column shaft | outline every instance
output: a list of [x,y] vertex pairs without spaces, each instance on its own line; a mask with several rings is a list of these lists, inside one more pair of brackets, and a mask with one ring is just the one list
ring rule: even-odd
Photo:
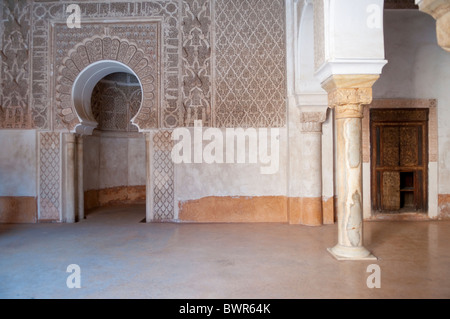
[[[337,184],[338,202],[337,208],[338,216],[338,245],[331,250],[335,255],[350,257],[364,257],[370,255],[370,252],[363,247],[363,230],[362,207],[362,150],[361,146],[362,138],[361,126],[362,122],[360,117],[353,118],[336,118],[337,140],[337,176],[336,180]],[[362,110],[362,105],[357,107]]]
[[378,75],[333,75],[323,85],[329,94],[329,106],[335,108],[335,117],[337,148],[336,182],[338,201],[337,209],[338,217],[338,244],[329,250],[334,257],[340,260],[372,260],[376,259],[364,246],[363,240],[362,163],[362,127],[363,105],[368,104],[372,101],[372,85],[378,79]]

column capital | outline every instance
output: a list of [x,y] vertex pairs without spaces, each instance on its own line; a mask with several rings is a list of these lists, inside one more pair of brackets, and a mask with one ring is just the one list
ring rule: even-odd
[[322,133],[322,124],[326,121],[327,117],[327,111],[326,109],[324,110],[316,110],[302,111],[300,115],[301,130],[302,132],[315,133]]
[[444,50],[450,52],[450,2],[447,0],[416,0],[416,4],[419,6],[419,10],[428,14],[432,16],[436,21],[436,28],[438,43]]
[[363,118],[363,106],[372,103],[372,86],[379,77],[379,75],[333,75],[323,82],[322,86],[328,93],[328,102],[330,108],[335,108],[336,112],[336,118]]

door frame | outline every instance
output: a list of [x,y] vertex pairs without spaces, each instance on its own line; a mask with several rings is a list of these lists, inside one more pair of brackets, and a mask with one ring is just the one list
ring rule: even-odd
[[370,151],[371,147],[370,124],[370,110],[375,108],[386,109],[406,109],[425,108],[429,109],[428,132],[428,187],[427,192],[428,206],[426,210],[426,218],[434,218],[438,216],[438,131],[437,108],[437,100],[433,99],[374,99],[371,104],[364,108],[364,117],[362,122],[363,148],[363,213],[365,219],[377,219],[376,213],[372,210],[371,193],[372,195],[371,176],[371,155]]

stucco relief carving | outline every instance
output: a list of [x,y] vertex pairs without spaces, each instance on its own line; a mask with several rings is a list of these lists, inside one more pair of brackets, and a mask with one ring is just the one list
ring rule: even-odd
[[338,106],[350,104],[369,104],[372,100],[372,88],[339,88],[329,95],[330,106]]
[[202,120],[204,126],[210,126],[212,122],[211,106],[212,102],[211,67],[212,67],[211,58],[211,1],[207,0],[190,0],[183,2],[183,8],[182,12],[183,16],[182,31],[183,40],[182,44],[183,50],[182,58],[183,62],[183,87],[182,91],[183,95],[184,119],[185,126],[193,126],[195,120]]
[[[175,127],[183,123],[183,112],[180,81],[181,63],[180,55],[181,51],[180,18],[180,0],[156,0],[154,1],[136,1],[128,3],[123,2],[93,1],[79,3],[82,14],[82,28],[74,30],[66,27],[64,22],[67,17],[65,10],[69,3],[53,2],[33,2],[32,55],[32,100],[33,120],[37,129],[51,129],[64,130],[64,126],[57,116],[53,116],[50,108],[52,88],[54,84],[50,76],[52,67],[51,62],[56,55],[54,62],[56,67],[66,56],[66,52],[84,40],[95,36],[125,39],[135,44],[146,53],[146,57],[153,56],[160,58],[160,66],[158,70],[161,81],[160,85],[161,89],[160,99],[161,109],[158,120],[161,127]],[[153,25],[156,20],[160,25],[160,38],[154,34]],[[155,41],[162,42],[163,49],[154,46]]]
[[281,127],[285,125],[286,120],[285,37],[285,12],[284,1],[278,0],[245,1],[239,0],[215,0],[215,104],[216,126],[221,127]]
[[56,83],[56,109],[63,122],[72,131],[80,122],[77,116],[77,112],[73,106],[71,93],[74,82],[81,71],[91,64],[101,60],[109,60],[121,62],[134,71],[140,81],[142,87],[143,103],[134,121],[142,129],[148,129],[157,127],[157,79],[154,78],[158,71],[154,69],[154,63],[147,58],[145,52],[129,41],[112,37],[106,37],[104,38],[96,37],[85,40],[70,50],[59,68]]
[[320,133],[322,132],[322,125],[326,120],[327,116],[327,112],[325,111],[321,111],[323,112],[302,112],[300,116],[301,127],[301,131],[303,132]]
[[[9,2],[2,5],[2,39],[3,53],[0,57],[4,66],[0,74],[1,82],[17,86],[14,81],[4,80],[8,73],[14,73],[13,79],[17,79],[18,87],[4,88],[1,100],[0,127],[29,128],[64,131],[66,126],[56,111],[56,73],[70,50],[87,38],[117,38],[134,44],[145,52],[146,56],[155,55],[160,58],[158,100],[160,111],[157,116],[158,128],[169,128],[192,125],[194,119],[202,119],[205,125],[220,126],[284,126],[286,113],[285,88],[285,16],[284,0],[272,1],[264,0],[264,5],[251,1],[174,0],[134,1],[129,3],[100,0],[79,3],[82,14],[82,29],[67,29],[65,24],[67,3],[48,1]],[[159,20],[161,46],[153,50],[153,38],[150,20]],[[6,52],[8,48],[20,48],[16,68]],[[71,123],[76,120],[65,107],[64,121]],[[245,79],[241,84],[230,77],[234,72],[237,78]],[[7,46],[9,36],[13,45]],[[20,99],[9,106],[15,98]],[[68,71],[74,65],[67,65]]]
[[105,131],[120,131],[133,132],[137,131],[137,127],[131,124],[131,119],[135,117],[141,107],[142,93],[140,86],[136,83],[132,84],[123,82],[100,81],[94,89],[91,101],[93,115],[99,124],[98,129]]
[[39,178],[39,220],[59,220],[60,215],[61,203],[60,205],[61,197],[60,187],[61,179],[60,173],[61,167],[61,149],[60,134],[52,132],[41,132],[39,135],[39,159],[40,163]]
[[174,198],[175,194],[174,169],[174,164],[172,160],[171,153],[173,146],[172,131],[162,130],[154,134],[152,139],[153,157],[152,179],[153,187],[153,217],[155,221],[174,220]]
[[24,1],[16,2],[4,2],[0,3],[0,35],[0,83],[1,87],[0,92],[0,128],[8,128],[27,129],[32,128],[32,121],[31,110],[29,106],[29,58],[30,18],[30,4]]
[[336,109],[336,117],[363,117],[363,105],[371,104],[372,98],[372,88],[339,88],[329,93],[329,106]]
[[362,118],[364,114],[364,105],[369,105],[372,101],[372,86],[379,77],[379,75],[334,75],[322,83],[322,87],[327,91],[328,95],[329,107],[334,108],[336,119],[343,118]]

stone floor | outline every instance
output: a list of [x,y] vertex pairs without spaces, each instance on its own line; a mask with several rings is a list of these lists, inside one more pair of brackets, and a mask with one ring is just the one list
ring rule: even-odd
[[[368,289],[366,282],[369,275],[366,268],[374,262],[338,262],[325,250],[337,242],[337,225],[314,228],[281,224],[148,224],[140,223],[145,214],[145,206],[103,209],[93,212],[80,224],[0,225],[0,298],[235,298],[450,298],[450,222],[365,222],[365,245],[380,259],[376,262],[381,268],[381,289]],[[81,289],[67,289],[67,267],[70,263],[81,266]]]

